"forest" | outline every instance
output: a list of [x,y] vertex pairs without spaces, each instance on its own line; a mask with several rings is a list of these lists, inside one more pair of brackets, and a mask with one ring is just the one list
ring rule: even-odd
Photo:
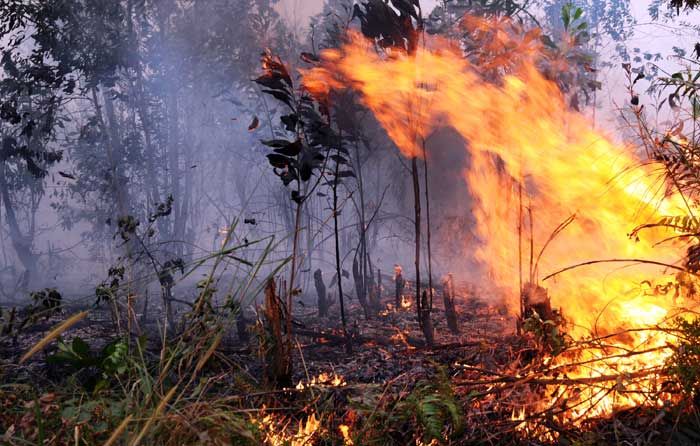
[[505,445],[700,445],[700,119],[700,1],[685,0],[0,0],[0,445],[132,446],[229,445],[254,446]]

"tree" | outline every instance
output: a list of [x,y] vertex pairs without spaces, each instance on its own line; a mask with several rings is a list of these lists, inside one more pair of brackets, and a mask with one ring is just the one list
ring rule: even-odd
[[[0,84],[0,109],[2,149],[0,180],[0,193],[14,249],[25,269],[25,284],[29,284],[37,269],[38,254],[32,246],[36,228],[34,216],[44,195],[44,184],[49,168],[60,162],[64,154],[52,146],[59,131],[65,127],[66,117],[62,112],[69,96],[76,92],[78,78],[94,68],[86,63],[89,58],[83,57],[88,48],[76,51],[84,43],[82,29],[76,20],[85,12],[99,5],[95,2],[65,2],[55,5],[44,2],[30,2],[8,1],[0,4],[0,16],[5,18],[0,24],[0,33],[6,43],[2,56],[2,80]],[[104,50],[108,54],[106,65],[111,65],[111,57],[118,53],[118,48],[110,47]],[[18,206],[22,202],[30,213],[23,218],[19,217]]]

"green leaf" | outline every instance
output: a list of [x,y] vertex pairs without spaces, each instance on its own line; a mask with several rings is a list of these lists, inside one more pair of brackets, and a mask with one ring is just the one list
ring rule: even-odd
[[80,337],[77,337],[73,339],[71,348],[74,353],[78,356],[82,358],[89,358],[91,355],[91,350],[89,345]]
[[571,11],[572,5],[573,4],[570,3],[566,4],[562,7],[561,16],[562,21],[565,29],[568,30],[569,28],[571,17],[570,13]]

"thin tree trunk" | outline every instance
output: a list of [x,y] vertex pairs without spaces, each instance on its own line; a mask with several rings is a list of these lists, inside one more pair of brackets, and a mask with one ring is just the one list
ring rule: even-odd
[[425,188],[426,210],[426,235],[428,263],[428,303],[427,308],[423,308],[424,317],[426,320],[424,324],[424,330],[428,330],[431,332],[425,336],[433,339],[431,313],[433,306],[433,290],[431,252],[431,233],[430,210],[429,182],[427,150],[426,149],[425,139],[422,140],[422,145],[424,161],[424,178]]
[[347,332],[344,302],[344,296],[342,286],[342,274],[340,256],[338,218],[338,196],[337,191],[338,185],[339,163],[336,162],[335,167],[335,176],[332,190],[333,192],[333,210],[334,230],[335,252],[335,257],[337,280],[341,318],[343,328],[343,332],[346,339],[346,350],[348,354],[352,352],[351,340]]
[[415,298],[417,309],[417,314],[419,321],[422,327],[421,300],[421,288],[420,265],[420,250],[421,228],[420,189],[418,175],[417,158],[415,155],[412,159],[412,174],[414,194],[414,212],[415,234]]
[[360,265],[356,255],[353,260],[353,279],[355,284],[355,288],[358,299],[363,309],[366,319],[369,319],[370,315],[369,307],[363,287],[363,281],[361,273]]
[[288,347],[291,352],[292,344],[292,318],[293,298],[295,291],[296,268],[297,254],[301,221],[302,207],[302,203],[297,203],[295,219],[294,236],[292,246],[291,267],[289,283],[289,288],[287,289],[286,304],[286,311],[287,315],[286,326],[286,331]]
[[[361,261],[358,278],[361,282],[358,291],[358,299],[361,303],[367,301],[367,263],[368,259],[367,244],[367,233],[365,209],[364,180],[363,181],[362,165],[359,152],[359,145],[355,144],[356,163],[357,167],[356,171],[358,187],[360,199],[360,210],[359,214],[360,220],[360,261]],[[367,318],[369,315],[369,309],[363,304],[364,310]]]
[[518,223],[517,227],[518,231],[518,262],[519,274],[520,314],[516,324],[516,331],[519,336],[521,332],[521,328],[524,316],[525,307],[524,303],[523,286],[522,255],[522,223],[523,219],[522,210],[522,182],[519,180],[518,187],[519,206],[518,215]]

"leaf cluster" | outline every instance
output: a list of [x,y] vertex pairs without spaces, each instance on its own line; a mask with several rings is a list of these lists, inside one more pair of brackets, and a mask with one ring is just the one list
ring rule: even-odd
[[70,344],[63,341],[58,341],[58,352],[48,357],[47,362],[51,364],[68,366],[75,373],[91,369],[96,369],[102,378],[97,381],[90,379],[86,380],[85,385],[91,391],[107,387],[107,378],[123,374],[128,370],[128,346],[123,339],[114,340],[97,352],[94,352],[92,347],[80,337],[75,337]]
[[433,381],[420,381],[406,399],[397,405],[394,421],[412,421],[418,427],[418,431],[422,433],[422,439],[425,444],[430,444],[434,440],[440,441],[462,431],[463,427],[463,417],[461,408],[454,394],[448,377],[444,369],[439,369]]
[[[330,171],[325,167],[334,162],[337,168],[334,173],[336,184],[343,178],[354,177],[347,150],[340,135],[331,124],[331,111],[328,98],[311,96],[303,87],[296,87],[287,68],[280,58],[269,53],[263,53],[263,74],[254,81],[264,87],[262,91],[287,105],[289,112],[280,117],[282,128],[293,137],[265,140],[261,142],[272,149],[272,153],[267,154],[267,158],[275,173],[286,187],[296,182],[296,189],[291,192],[291,199],[299,204],[309,196],[300,194],[302,184],[309,182],[316,172],[326,176]],[[302,53],[302,59],[311,64],[319,60],[314,54]]]
[[375,41],[380,47],[397,49],[411,53],[415,52],[418,44],[419,34],[423,27],[422,15],[419,0],[372,0],[354,5],[353,18],[359,18],[362,32],[365,36]]
[[674,324],[676,329],[680,332],[678,345],[674,347],[673,355],[666,361],[666,368],[670,375],[675,378],[675,382],[680,388],[683,393],[689,396],[698,396],[700,389],[700,320],[697,319],[690,321],[682,319],[677,319]]

